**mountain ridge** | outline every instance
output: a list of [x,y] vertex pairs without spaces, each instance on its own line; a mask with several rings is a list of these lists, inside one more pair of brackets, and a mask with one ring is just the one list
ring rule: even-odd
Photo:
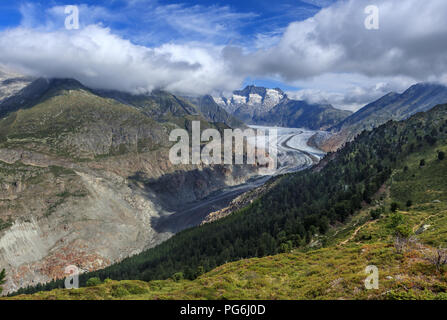
[[315,104],[297,100],[290,100],[288,99],[283,101],[268,112],[254,118],[255,122],[260,125],[273,125],[285,127],[302,127],[314,130],[325,130],[342,121],[347,117],[352,114],[350,111],[345,111],[334,108],[331,104]]
[[381,125],[390,120],[404,120],[417,113],[427,111],[439,104],[447,102],[447,87],[443,85],[435,83],[418,83],[410,87],[402,93],[391,92],[373,102],[368,104],[336,125],[332,126],[329,130],[334,134],[316,145],[325,151],[335,151],[348,141],[352,141],[356,135],[360,134],[364,130],[370,130]]
[[337,124],[351,114],[351,112],[337,109],[328,104],[314,104],[291,99],[280,88],[271,89],[263,87],[251,86],[247,86],[243,89],[234,91],[231,98],[219,97],[213,99],[235,117],[249,124],[291,127],[301,127],[316,130],[323,130]]

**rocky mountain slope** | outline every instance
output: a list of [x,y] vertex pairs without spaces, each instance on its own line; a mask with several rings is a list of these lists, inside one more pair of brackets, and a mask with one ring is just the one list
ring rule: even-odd
[[191,119],[200,121],[203,128],[228,128],[224,123],[212,123],[206,120],[195,105],[181,98],[162,91],[144,96],[136,96],[115,92],[113,96],[92,90],[72,79],[38,79],[14,95],[2,101],[0,107],[0,266],[9,270],[5,294],[22,287],[63,277],[66,266],[75,264],[85,271],[96,270],[152,247],[172,236],[170,232],[156,232],[153,219],[171,215],[183,204],[194,202],[221,188],[242,183],[257,173],[255,167],[185,165],[173,166],[167,157],[172,143],[167,140],[173,128],[190,128]]
[[6,70],[0,67],[0,102],[9,97],[14,95],[32,82],[33,79]]
[[230,127],[235,128],[245,128],[246,126],[242,121],[233,116],[229,113],[221,106],[216,103],[212,96],[207,95],[200,97],[187,97],[185,98],[196,106],[197,106],[201,113],[208,121],[213,122],[219,122],[224,123]]
[[402,120],[407,118],[418,112],[426,111],[434,107],[435,105],[447,102],[447,87],[442,85],[426,83],[421,83],[412,86],[401,94],[392,92],[362,108],[358,111],[332,127],[330,130],[336,134],[331,137],[318,145],[326,151],[334,151],[347,141],[351,141],[353,138],[364,130],[370,130],[390,120]]
[[237,118],[249,124],[289,127],[301,127],[316,130],[323,130],[335,125],[349,116],[352,112],[336,109],[329,105],[315,104],[310,104],[304,101],[290,100],[282,90],[278,89],[270,89],[262,87],[248,86],[244,89],[233,93],[232,97],[228,99],[224,97],[214,98],[216,102]]
[[254,122],[260,125],[272,125],[276,126],[298,128],[302,127],[314,130],[326,130],[342,121],[352,113],[350,111],[340,110],[335,108],[330,105],[315,104],[311,104],[305,101],[299,101],[286,99],[272,109],[265,113],[254,117]]
[[185,117],[198,116],[210,123],[220,124],[224,124],[229,127],[234,128],[241,128],[245,126],[243,123],[228,113],[209,96],[197,97],[184,97],[176,96],[160,90],[156,90],[148,94],[141,94],[137,95],[116,91],[95,90],[94,93],[106,98],[111,98],[124,104],[133,106],[139,109],[154,120],[161,122],[173,122],[181,126],[186,126],[182,122]]

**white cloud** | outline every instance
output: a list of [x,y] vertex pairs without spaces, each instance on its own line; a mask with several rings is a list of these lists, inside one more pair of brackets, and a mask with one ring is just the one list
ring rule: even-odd
[[378,0],[374,1],[380,11],[380,29],[372,31],[364,27],[365,14],[364,9],[371,1],[359,0],[350,0],[340,2],[322,10],[313,17],[303,21],[290,24],[277,46],[245,55],[236,48],[227,48],[225,57],[234,62],[234,67],[255,76],[263,77],[278,76],[286,81],[291,82],[329,73],[351,73],[362,74],[369,77],[384,77],[399,76],[410,77],[422,82],[430,78],[442,79],[447,74],[447,20],[445,16],[447,9],[447,1],[443,0],[422,1],[418,0],[406,0],[398,1]]
[[108,29],[97,26],[89,26],[78,31],[68,31],[62,30],[49,32],[23,28],[12,29],[0,33],[0,62],[18,69],[27,74],[49,77],[66,77],[75,78],[90,87],[122,90],[134,92],[150,91],[157,87],[176,92],[192,94],[203,94],[219,90],[232,90],[243,82],[243,76],[235,76],[228,71],[225,62],[220,56],[221,48],[208,45],[186,45],[166,44],[156,48],[150,48],[136,45],[115,35]]
[[[65,11],[65,6],[55,6],[47,8],[38,3],[25,2],[20,5],[19,10],[21,14],[21,19],[20,26],[23,28],[28,28],[43,31],[52,31],[63,28],[66,16]],[[121,21],[122,17],[110,11],[106,8],[99,6],[80,4],[78,6],[81,27],[85,27],[92,24],[96,24],[98,25],[105,21],[110,23],[113,22]]]
[[[235,26],[240,26],[254,15],[234,12],[227,7],[171,5],[160,6],[156,1],[129,0],[127,7],[117,14],[101,7],[81,6],[81,30],[75,32],[62,30],[63,16],[60,6],[44,11],[44,20],[40,21],[36,12],[41,12],[42,8],[30,5],[22,5],[23,20],[20,28],[0,32],[0,63],[20,68],[32,74],[53,77],[73,77],[92,87],[137,91],[159,88],[190,94],[212,93],[216,91],[230,91],[239,87],[245,77],[275,79],[303,89],[290,95],[317,101],[328,101],[337,107],[353,110],[390,91],[401,91],[415,82],[436,81],[447,83],[447,1],[443,0],[404,0],[398,1],[374,0],[380,11],[380,29],[372,31],[364,28],[364,8],[372,2],[364,0],[343,0],[323,9],[312,18],[290,24],[285,30],[278,33],[279,28],[269,32],[262,31],[250,41],[244,39],[245,47],[228,46],[224,48],[220,45],[240,36]],[[132,40],[156,43],[150,47],[134,45],[123,30],[110,30],[96,23],[103,21],[138,18],[162,27],[154,31],[144,24],[144,34],[136,32]],[[166,33],[161,30],[165,27],[178,33],[178,41],[164,41]],[[313,4],[325,6],[332,2],[324,0],[308,0]],[[146,5],[148,10],[138,10]]]
[[[115,89],[133,92],[150,91],[157,88],[190,95],[231,91],[240,87],[245,75],[232,72],[221,54],[222,48],[218,43],[226,39],[239,37],[236,28],[255,15],[251,13],[236,13],[228,7],[209,6],[161,5],[156,1],[132,0],[118,12],[103,7],[83,4],[79,5],[80,31],[65,30],[64,23],[66,16],[64,6],[47,7],[34,3],[24,3],[19,6],[22,17],[20,27],[0,32],[0,63],[7,65],[29,75],[48,77],[74,78],[93,88]],[[128,26],[132,19],[140,24],[135,30],[125,29],[112,30],[106,26],[116,23]],[[169,41],[166,33],[176,33],[180,41]],[[151,43],[151,46],[134,44],[138,43]]]
[[360,74],[344,73],[329,73],[301,81],[295,81],[294,85],[303,89],[295,91],[288,91],[287,93],[292,99],[305,100],[314,103],[324,103],[331,104],[336,108],[355,111],[369,103],[383,96],[392,91],[401,92],[417,82],[413,79],[408,77],[368,77]]
[[246,19],[254,18],[256,15],[252,13],[243,13],[233,12],[228,6],[222,7],[214,5],[215,6],[205,7],[197,5],[190,7],[178,4],[172,4],[174,5],[157,6],[154,11],[150,13],[153,19],[160,21],[162,20],[177,30],[185,36],[191,32],[199,34],[203,37],[207,38],[224,37],[224,38],[239,37],[235,27],[240,25]]
[[[80,26],[84,28],[90,25],[99,25],[111,28],[115,34],[139,44],[154,46],[158,46],[167,42],[186,43],[193,41],[212,43],[221,45],[243,39],[239,32],[242,27],[253,22],[257,14],[250,12],[237,12],[229,6],[208,5],[162,4],[156,0],[127,0],[125,1],[116,1],[121,5],[116,9],[112,9],[98,5],[76,4],[79,10]],[[21,27],[50,31],[54,31],[63,28],[66,16],[64,4],[50,7],[34,2],[24,2],[18,7],[22,16]]]
[[392,90],[398,91],[415,82],[434,81],[447,83],[447,20],[445,16],[447,9],[447,1],[443,0],[422,1],[418,0],[405,0],[399,1],[377,0],[373,3],[379,7],[380,26],[379,30],[367,30],[364,26],[366,15],[363,9],[372,2],[364,0],[345,0],[323,9],[313,17],[303,21],[291,23],[285,31],[277,45],[248,53],[241,48],[231,47],[225,48],[224,55],[233,65],[234,69],[258,78],[278,78],[289,84],[302,88],[301,92],[292,92],[292,96],[315,101],[328,101],[340,108],[355,110],[374,99]]

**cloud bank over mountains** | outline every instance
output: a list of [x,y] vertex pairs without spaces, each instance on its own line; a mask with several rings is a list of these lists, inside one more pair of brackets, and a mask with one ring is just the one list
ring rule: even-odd
[[327,73],[341,72],[345,73],[349,72],[372,76],[407,76],[415,78],[434,79],[445,77],[447,70],[447,40],[447,21],[444,16],[447,11],[447,2],[440,0],[421,1],[415,0],[389,1],[375,1],[379,9],[380,30],[367,30],[364,26],[366,1],[353,0],[340,2],[322,10],[312,18],[290,24],[276,47],[246,55],[236,48],[226,48],[228,60],[237,62],[238,67],[252,74],[264,75],[277,75],[288,82]]
[[[401,90],[415,82],[428,81],[447,82],[447,18],[447,0],[405,0],[399,1],[377,0],[373,3],[379,7],[380,30],[367,30],[364,26],[364,21],[367,16],[364,11],[369,2],[361,0],[338,1],[322,9],[314,16],[304,20],[291,23],[281,34],[275,33],[257,34],[252,40],[237,44],[223,45],[219,38],[227,32],[236,32],[234,25],[230,27],[217,18],[219,11],[215,6],[209,8],[210,20],[205,7],[190,9],[183,6],[158,8],[165,16],[165,20],[174,19],[180,14],[182,19],[176,19],[176,29],[184,24],[186,29],[204,36],[152,45],[137,44],[123,35],[123,30],[113,30],[100,23],[101,19],[113,18],[108,10],[95,7],[90,17],[80,30],[66,30],[60,25],[51,23],[50,17],[63,18],[64,12],[57,8],[48,9],[40,25],[34,11],[24,6],[22,12],[23,17],[21,26],[0,31],[0,63],[34,76],[59,77],[74,77],[89,86],[138,92],[150,91],[159,88],[186,94],[201,94],[231,91],[240,87],[246,77],[271,78],[302,89],[291,94],[308,99],[325,99],[339,107],[353,109],[370,99],[392,90]],[[239,14],[226,7],[223,12],[233,24],[241,24],[257,14]],[[268,45],[270,34],[274,45]],[[259,39],[267,45],[259,47]]]
[[231,90],[235,84],[240,84],[244,77],[231,73],[225,61],[221,56],[221,48],[210,46],[166,44],[156,48],[150,48],[134,44],[113,34],[111,30],[95,25],[91,25],[74,32],[60,31],[45,32],[24,28],[19,28],[3,32],[0,36],[0,46],[5,49],[0,52],[0,63],[15,67],[26,74],[37,76],[52,77],[65,77],[76,78],[87,86],[128,91],[135,93],[150,91],[157,88],[161,88],[176,92],[187,93],[204,94],[219,88],[226,90]]

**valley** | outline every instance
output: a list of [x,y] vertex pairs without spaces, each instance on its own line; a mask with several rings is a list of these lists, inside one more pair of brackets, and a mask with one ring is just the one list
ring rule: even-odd
[[[343,299],[367,299],[382,300],[419,299],[446,300],[445,270],[431,259],[445,247],[447,188],[445,182],[447,161],[440,154],[447,151],[447,105],[441,105],[428,112],[418,114],[405,121],[388,123],[369,133],[364,133],[324,166],[280,178],[269,190],[245,208],[217,222],[183,232],[158,247],[99,272],[89,274],[84,277],[98,277],[98,284],[77,290],[57,290],[16,297],[12,299],[221,299]],[[282,225],[278,234],[267,232],[281,220],[270,217],[290,210],[291,201],[283,201],[291,195],[300,198],[294,209],[319,203],[329,209],[325,215],[309,217],[304,210],[302,220],[290,220]],[[376,290],[367,290],[364,285],[367,265],[376,265],[380,271],[380,287]],[[319,193],[321,189],[342,186],[335,197],[320,201],[318,196],[309,198],[302,192]],[[419,135],[434,133],[436,128],[435,141],[431,144],[417,143]],[[311,234],[299,226],[306,223],[311,224]],[[251,232],[249,226],[265,231],[261,235]],[[365,181],[362,173],[367,167],[370,173]],[[329,186],[324,182],[331,180],[339,182]],[[220,242],[234,246],[220,248]],[[405,239],[402,247],[395,239]],[[215,265],[205,264],[215,258]],[[371,150],[364,144],[368,140]],[[249,245],[256,243],[256,249]],[[121,278],[126,269],[125,279]]]
[[[311,130],[295,128],[288,128],[257,126],[249,126],[254,129],[266,132],[271,129],[276,129],[278,132],[277,148],[278,152],[278,166],[275,172],[271,175],[254,177],[242,184],[217,190],[203,199],[191,203],[183,204],[181,209],[176,211],[168,216],[156,219],[155,225],[155,229],[160,232],[167,232],[176,233],[188,228],[200,225],[210,213],[220,210],[226,207],[237,197],[247,192],[263,185],[273,176],[301,171],[306,169],[318,163],[324,154],[321,150],[308,146],[307,142],[316,132]],[[256,145],[255,138],[249,138],[247,142]]]

